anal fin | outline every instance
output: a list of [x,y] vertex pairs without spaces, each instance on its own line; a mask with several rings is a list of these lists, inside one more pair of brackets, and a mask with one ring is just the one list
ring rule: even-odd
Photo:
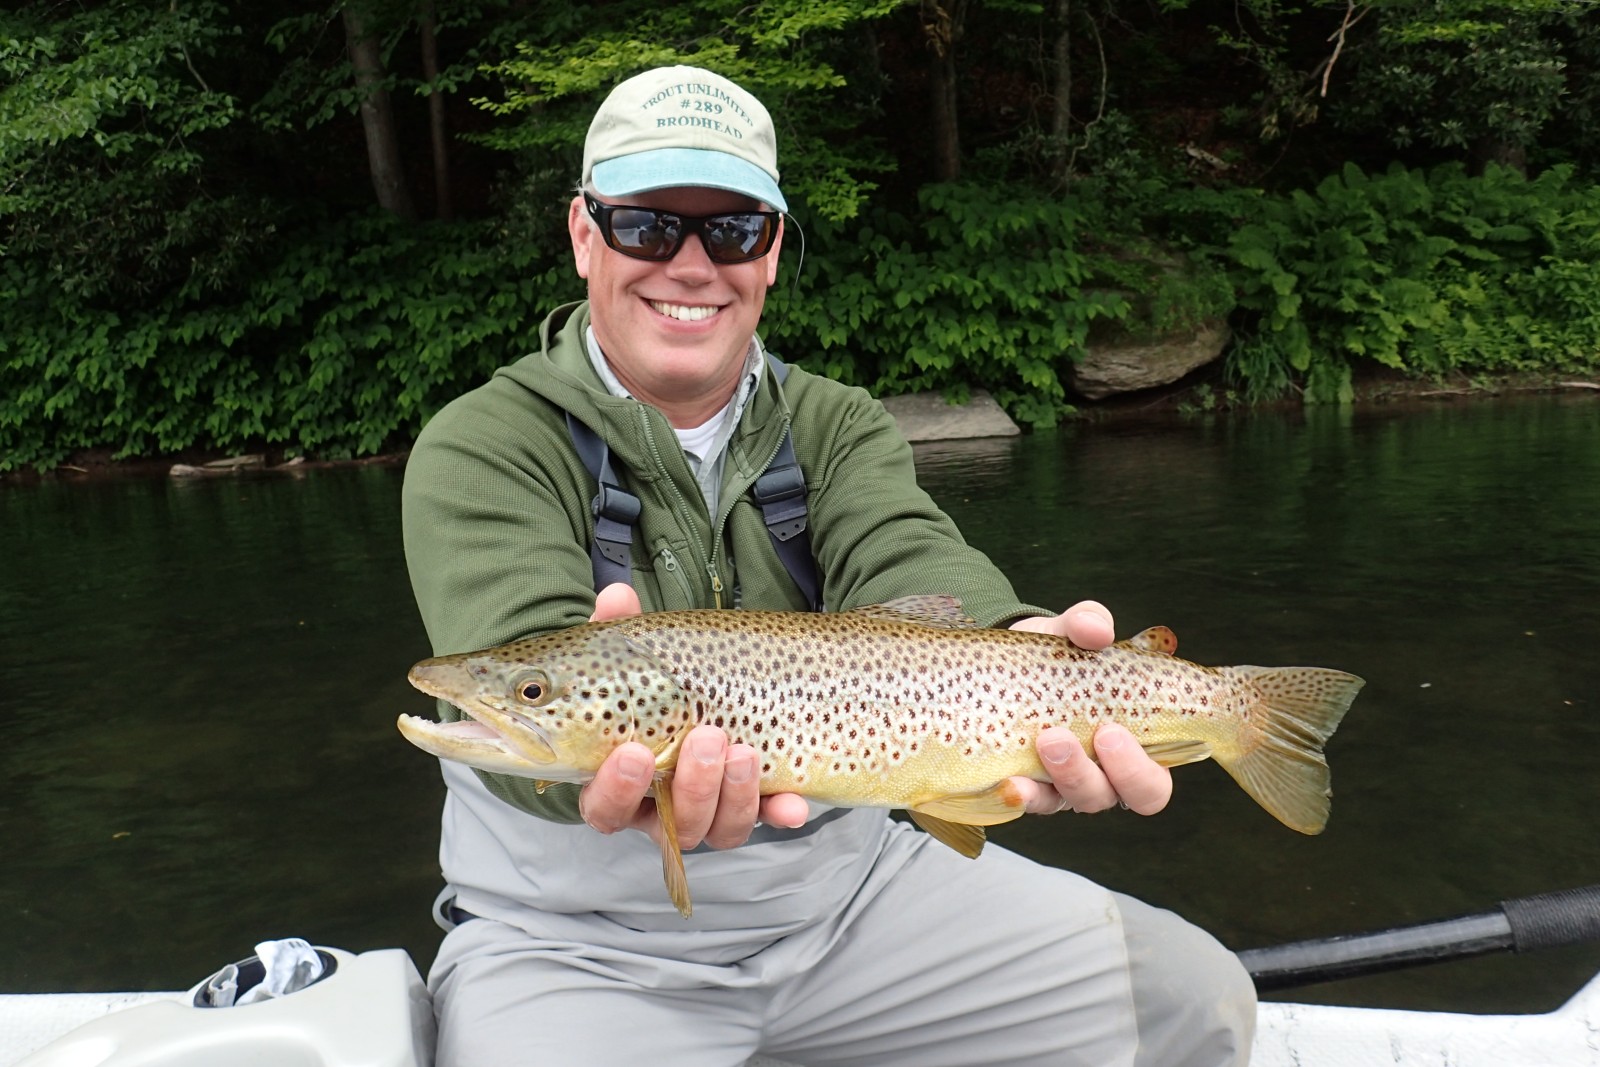
[[1025,802],[1019,790],[1007,779],[986,790],[972,793],[937,796],[919,802],[907,813],[914,822],[934,837],[964,855],[974,859],[981,851],[986,839],[983,827],[1011,821],[1025,813]]
[[1202,761],[1212,757],[1212,748],[1209,743],[1196,740],[1183,740],[1157,743],[1144,746],[1145,751],[1156,763],[1169,768]]
[[683,917],[688,918],[692,913],[692,904],[678,836],[671,792],[671,774],[656,777],[653,790],[659,823],[660,847],[662,854],[664,880],[671,900]]
[[981,852],[986,842],[986,834],[983,827],[950,822],[912,809],[907,812],[909,818],[929,835],[968,858],[976,858]]
[[1014,820],[1025,813],[1025,801],[1021,793],[1008,778],[988,789],[971,793],[942,795],[920,801],[913,806],[916,811],[948,822],[976,826],[994,825]]

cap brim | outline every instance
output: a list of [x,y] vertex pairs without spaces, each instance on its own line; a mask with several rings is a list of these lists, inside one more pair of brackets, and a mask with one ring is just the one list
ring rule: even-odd
[[663,148],[627,155],[595,163],[590,174],[595,192],[607,197],[623,196],[667,188],[696,187],[721,189],[749,196],[780,211],[787,211],[787,204],[775,181],[761,168],[728,153],[703,149]]

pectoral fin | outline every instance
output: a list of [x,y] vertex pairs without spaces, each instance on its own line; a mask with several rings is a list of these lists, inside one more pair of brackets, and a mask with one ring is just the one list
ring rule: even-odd
[[1212,757],[1212,749],[1209,743],[1195,740],[1164,742],[1144,746],[1146,752],[1156,763],[1169,768],[1202,761]]
[[663,875],[670,898],[683,917],[688,918],[692,913],[692,905],[681,851],[678,841],[677,829],[671,793],[671,774],[657,777],[653,790],[660,827],[660,845],[663,862]]

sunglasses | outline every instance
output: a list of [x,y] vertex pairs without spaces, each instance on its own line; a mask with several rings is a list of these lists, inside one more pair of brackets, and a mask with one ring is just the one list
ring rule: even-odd
[[781,212],[755,211],[698,216],[690,216],[639,207],[602,204],[585,192],[584,199],[587,210],[596,223],[607,246],[618,253],[640,260],[664,262],[676,255],[689,235],[698,234],[709,259],[716,264],[739,264],[758,260],[770,252],[778,234]]

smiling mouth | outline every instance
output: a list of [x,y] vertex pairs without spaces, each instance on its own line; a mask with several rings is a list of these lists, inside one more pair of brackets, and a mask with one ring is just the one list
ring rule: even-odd
[[685,305],[653,300],[646,301],[651,308],[661,315],[683,322],[699,322],[714,316],[721,311],[721,306],[709,305]]

